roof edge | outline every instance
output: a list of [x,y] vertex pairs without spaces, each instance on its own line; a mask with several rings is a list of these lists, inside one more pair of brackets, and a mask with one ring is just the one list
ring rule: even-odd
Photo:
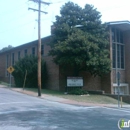
[[130,24],[130,21],[126,20],[122,21],[117,21],[107,22],[108,25],[112,25],[125,24]]
[[[6,52],[11,51],[17,48],[30,44],[38,41],[38,38],[37,40],[31,41],[27,43],[22,44],[18,46],[12,48],[8,50],[1,52],[0,53],[1,54],[5,53]],[[53,35],[51,35],[41,38],[41,40],[44,40],[52,36]]]

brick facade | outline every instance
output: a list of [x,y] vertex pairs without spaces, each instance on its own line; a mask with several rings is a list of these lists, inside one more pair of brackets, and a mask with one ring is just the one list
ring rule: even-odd
[[[126,80],[125,78],[126,81],[129,85],[130,87],[130,54],[129,56],[130,52],[130,30],[126,31],[125,32],[125,38],[124,39],[126,44],[125,45],[125,76]],[[130,94],[130,90],[129,88],[129,92]]]
[[[42,45],[44,46],[43,50],[44,54],[43,57],[46,62],[48,74],[48,79],[47,83],[45,87],[49,89],[64,91],[65,91],[65,89],[67,81],[67,76],[73,76],[71,69],[71,68],[65,72],[63,72],[62,67],[57,65],[53,62],[53,57],[49,56],[48,53],[51,48],[50,47],[47,43],[49,42],[50,38],[50,36],[47,37],[43,38],[42,39]],[[21,58],[25,56],[26,49],[28,55],[32,54],[32,48],[35,48],[35,55],[37,55],[37,46],[38,40],[31,42],[14,48],[10,50],[0,53],[0,81],[10,82],[9,81],[9,76],[6,70],[11,64],[12,66],[12,55],[14,52],[14,61],[17,61],[18,59],[18,54],[20,51]],[[83,77],[84,81],[84,85],[83,88],[87,90],[102,90],[106,92],[104,93],[113,93],[113,84],[118,82],[116,80],[117,77],[116,76],[117,70],[112,68],[111,69],[111,73],[108,74],[101,77],[96,76],[96,77],[91,76],[89,73],[85,72],[80,72],[79,76]],[[118,69],[119,73],[120,71],[121,77],[120,82],[130,84],[130,58],[129,54],[130,48],[130,28],[129,30],[123,25],[121,29],[120,26],[116,26],[112,24],[112,25],[109,26],[110,32],[110,58],[112,61],[112,32],[111,30],[114,26],[114,28],[118,28],[122,30],[123,30],[124,39],[125,49],[125,68],[123,69]],[[7,55],[8,57],[8,66],[7,63]],[[123,26],[124,27],[126,28],[124,30]],[[13,81],[13,76],[12,79]]]

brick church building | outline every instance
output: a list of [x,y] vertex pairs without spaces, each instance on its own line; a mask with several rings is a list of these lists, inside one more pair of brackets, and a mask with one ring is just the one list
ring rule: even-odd
[[[87,90],[102,90],[106,93],[117,94],[118,90],[117,79],[117,74],[119,71],[120,75],[120,85],[119,90],[120,88],[120,94],[127,94],[127,96],[130,92],[130,87],[129,89],[130,83],[130,58],[129,54],[130,50],[130,22],[128,21],[118,21],[116,22],[110,22],[108,23],[110,39],[110,58],[112,62],[111,68],[111,72],[109,74],[105,75],[102,77],[94,77],[85,71],[80,73],[80,76],[83,77],[83,88]],[[38,41],[36,40],[13,48],[9,50],[4,52],[0,52],[0,81],[2,81],[9,82],[10,78],[7,69],[9,66],[13,66],[15,63],[15,61],[17,61],[24,56],[32,54],[33,55],[37,55],[37,45]],[[49,42],[51,36],[47,36],[49,37],[42,38],[42,42],[41,51],[42,56],[46,62],[47,66],[48,74],[48,80],[46,86],[46,88],[56,90],[60,90],[65,91],[66,82],[66,78],[63,74],[61,70],[61,67],[55,64],[52,57],[48,55],[49,50],[51,49],[49,45],[46,44]],[[71,76],[71,72],[70,74],[69,71],[65,73],[69,76]],[[11,77],[12,79],[13,81],[13,77]]]

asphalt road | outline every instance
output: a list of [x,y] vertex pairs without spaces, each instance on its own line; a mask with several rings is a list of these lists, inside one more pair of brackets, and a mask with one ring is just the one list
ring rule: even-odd
[[117,126],[118,120],[124,118],[122,119],[126,119],[130,120],[130,110],[128,109],[104,108],[106,107],[91,106],[87,107],[70,105],[60,103],[43,99],[36,97],[29,96],[24,94],[15,92],[11,90],[4,88],[0,88],[0,130],[119,130]]

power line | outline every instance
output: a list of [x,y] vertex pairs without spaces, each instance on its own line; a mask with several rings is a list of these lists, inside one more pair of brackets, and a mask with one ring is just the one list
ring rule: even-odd
[[1,32],[0,33],[2,33],[2,34],[7,32],[10,31],[14,30],[18,28],[20,28],[33,22],[35,21],[30,21],[30,22],[23,24],[22,24],[17,27],[10,29],[5,30]]
[[1,21],[5,24],[6,23],[11,23],[9,22],[20,20],[20,18],[26,17],[30,14],[25,13],[21,15],[20,16],[9,19],[6,19],[5,21]]
[[21,4],[15,7],[13,7],[13,10],[11,10],[4,12],[0,13],[0,15],[3,15],[4,13],[4,16],[13,12],[19,11],[17,10],[21,8],[20,7],[26,6],[24,5],[28,3],[26,1],[25,3],[21,5]]
[[60,0],[62,1],[58,1],[51,4],[57,4],[62,3],[67,1],[69,0]]
[[[13,28],[9,29],[0,32],[0,35],[2,33],[2,34],[25,26],[31,23],[34,22],[34,21],[31,21],[27,23],[21,24]],[[48,19],[40,19],[45,21],[45,20],[51,20],[48,18]],[[42,23],[43,21],[41,21]],[[36,20],[35,21],[36,21]]]
[[34,26],[32,36],[33,39],[36,29],[36,26],[37,22],[35,19]]

